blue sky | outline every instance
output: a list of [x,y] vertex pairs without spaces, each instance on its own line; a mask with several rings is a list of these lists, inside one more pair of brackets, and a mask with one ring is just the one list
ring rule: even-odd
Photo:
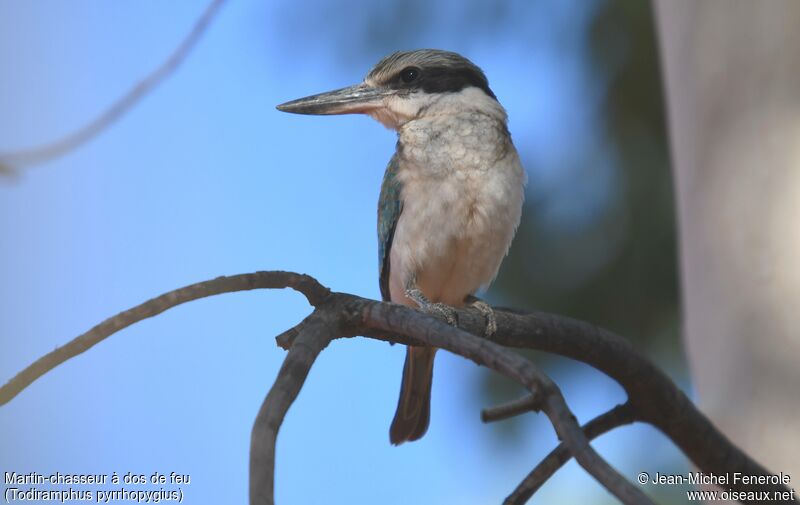
[[[477,12],[462,14],[461,2],[437,2],[422,27],[397,22],[399,12],[364,1],[346,3],[231,0],[179,70],[119,121],[93,141],[55,161],[29,169],[16,182],[0,181],[0,380],[5,381],[31,361],[111,315],[168,290],[219,275],[271,269],[305,271],[336,290],[378,298],[375,208],[382,172],[394,148],[394,134],[366,117],[300,117],[276,112],[276,103],[357,82],[380,56],[414,39],[413,47],[439,47],[461,52],[484,68],[497,95],[510,113],[510,128],[528,166],[545,167],[572,153],[576,139],[592,144],[597,119],[598,87],[582,56],[585,28],[593,3],[547,1],[529,18],[526,2],[508,2],[512,13],[480,30],[465,29],[471,16],[491,13],[480,1],[470,4]],[[185,490],[187,503],[245,503],[249,433],[254,416],[285,355],[272,339],[310,312],[302,296],[287,291],[232,294],[187,304],[121,332],[45,376],[0,411],[0,471],[179,473],[193,476]],[[436,367],[431,429],[421,442],[394,448],[388,444],[388,427],[396,403],[404,350],[361,338],[338,341],[321,355],[279,434],[276,495],[279,503],[496,503],[557,443],[545,418],[530,415],[529,433],[510,445],[488,435],[478,416],[479,375],[474,364],[440,353]],[[0,0],[0,152],[38,145],[70,132],[101,112],[171,52],[204,8],[205,2]],[[625,398],[619,388],[601,375],[588,369],[555,378],[583,422]],[[561,223],[586,219],[613,188],[612,153],[602,153],[580,205],[565,199],[554,201],[551,212]],[[605,503],[608,496],[572,463],[539,492],[542,503]],[[668,462],[673,450],[647,428],[632,428],[599,441],[597,447],[631,478],[642,464],[627,455],[629,446],[655,446]],[[563,175],[542,169],[528,174],[535,191],[557,187]],[[398,35],[375,36],[375,30],[398,30]]]

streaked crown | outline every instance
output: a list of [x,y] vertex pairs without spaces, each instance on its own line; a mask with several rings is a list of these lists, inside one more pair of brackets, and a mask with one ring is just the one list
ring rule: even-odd
[[458,92],[468,87],[475,87],[482,90],[490,97],[496,100],[496,97],[489,87],[487,78],[481,69],[466,58],[454,52],[431,49],[422,49],[418,50],[396,52],[382,59],[368,74],[364,81],[369,84],[412,93],[416,92],[437,93]]

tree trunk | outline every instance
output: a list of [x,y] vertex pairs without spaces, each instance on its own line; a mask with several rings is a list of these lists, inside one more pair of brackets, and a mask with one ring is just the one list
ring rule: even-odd
[[800,1],[656,0],[655,4],[667,96],[674,171],[677,193],[685,345],[693,378],[701,406],[719,428],[748,453],[774,471],[792,475],[791,488],[800,482],[800,221]]

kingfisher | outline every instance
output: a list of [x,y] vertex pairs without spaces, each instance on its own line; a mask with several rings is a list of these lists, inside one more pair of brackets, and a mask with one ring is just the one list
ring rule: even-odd
[[[381,298],[441,316],[451,325],[457,325],[455,308],[473,306],[486,318],[486,336],[496,332],[496,319],[489,305],[474,296],[493,281],[520,222],[526,178],[507,126],[507,114],[491,90],[484,72],[468,59],[454,52],[430,49],[396,52],[380,60],[359,84],[290,101],[277,106],[280,111],[316,115],[366,114],[397,133],[396,150],[385,170],[378,205],[378,246]],[[390,442],[395,445],[421,438],[428,428],[435,347],[409,346],[406,353],[399,400],[390,429]]]

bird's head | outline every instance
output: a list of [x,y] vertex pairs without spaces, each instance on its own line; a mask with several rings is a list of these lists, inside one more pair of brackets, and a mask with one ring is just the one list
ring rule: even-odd
[[429,114],[440,114],[456,113],[466,110],[486,109],[487,113],[504,114],[488,84],[488,80],[480,68],[459,54],[442,50],[423,49],[394,53],[384,58],[373,67],[361,83],[348,87],[286,102],[276,107],[282,111],[300,114],[323,115],[363,113],[371,116],[389,128],[397,129],[406,123]]

